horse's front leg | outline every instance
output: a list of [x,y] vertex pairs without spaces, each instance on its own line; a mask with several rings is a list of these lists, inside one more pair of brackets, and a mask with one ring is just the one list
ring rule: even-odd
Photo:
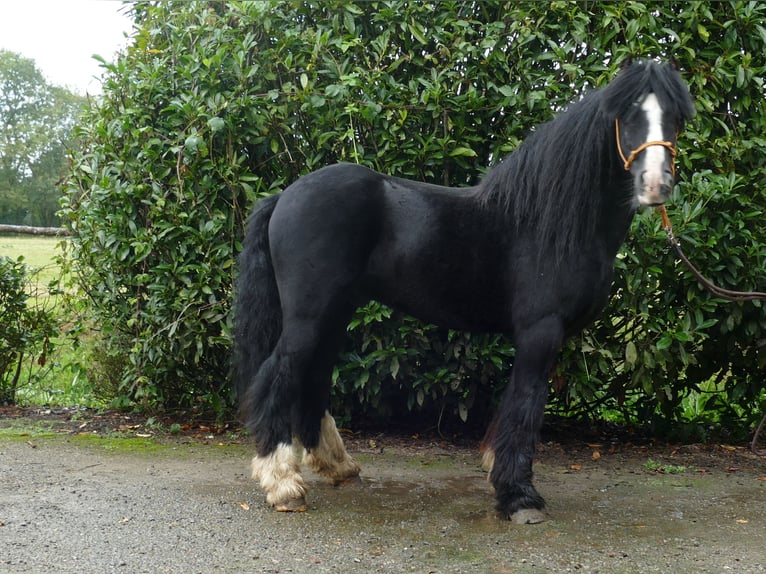
[[490,479],[496,491],[496,507],[500,515],[517,523],[538,523],[543,521],[545,502],[532,483],[532,465],[546,404],[549,373],[563,340],[563,327],[558,317],[550,316],[517,333],[516,354],[510,383],[505,392],[488,441],[494,458]]

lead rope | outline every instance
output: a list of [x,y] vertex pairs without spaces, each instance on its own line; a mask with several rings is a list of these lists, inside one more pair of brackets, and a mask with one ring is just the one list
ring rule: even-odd
[[[690,261],[682,251],[680,243],[674,234],[665,206],[661,205],[655,208],[660,213],[663,228],[666,233],[670,245],[675,253],[687,267],[702,286],[718,297],[733,302],[742,302],[758,300],[766,300],[766,293],[754,291],[736,291],[723,288],[716,285],[704,277],[701,273]],[[629,171],[630,167],[637,156],[639,154],[650,146],[659,145],[668,149],[674,161],[676,155],[676,147],[669,141],[656,141],[646,142],[631,152],[627,159],[624,154],[621,145],[619,126],[619,120],[615,118],[615,128],[618,153],[623,161],[625,170]],[[758,439],[766,423],[766,413],[757,427],[750,446],[753,453],[759,456],[766,456],[766,449],[757,448]],[[675,169],[674,162],[671,162],[671,173],[675,176]]]
[[676,254],[692,273],[702,286],[715,295],[726,300],[734,302],[741,302],[759,300],[766,300],[766,293],[754,291],[737,291],[726,289],[716,285],[704,277],[698,269],[690,262],[681,249],[680,243],[675,236],[664,205],[654,208],[661,214],[663,228],[666,233],[669,243]]

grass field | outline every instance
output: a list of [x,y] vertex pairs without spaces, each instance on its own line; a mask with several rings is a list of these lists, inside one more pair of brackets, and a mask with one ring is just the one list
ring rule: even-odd
[[46,285],[59,274],[59,267],[56,262],[56,257],[62,253],[59,244],[66,239],[51,237],[23,236],[0,236],[0,256],[7,256],[14,260],[21,256],[25,257],[23,262],[33,271],[38,272],[38,282],[42,285]]

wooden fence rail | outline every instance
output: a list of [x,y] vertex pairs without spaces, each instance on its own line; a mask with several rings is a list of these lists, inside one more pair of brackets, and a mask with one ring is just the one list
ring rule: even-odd
[[0,234],[21,234],[30,235],[53,236],[69,236],[69,232],[66,228],[46,227],[37,227],[13,225],[4,224],[0,224]]

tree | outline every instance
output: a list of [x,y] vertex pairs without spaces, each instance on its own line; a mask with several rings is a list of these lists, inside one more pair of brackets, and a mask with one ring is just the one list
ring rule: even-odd
[[70,133],[83,102],[82,98],[65,89],[49,85],[32,60],[6,50],[0,50],[0,222],[49,226],[56,225],[61,193],[57,186],[66,170],[66,150],[69,143]]
[[[610,80],[625,57],[675,57],[690,83],[700,115],[680,136],[679,183],[670,210],[690,256],[719,283],[751,288],[763,279],[766,238],[760,225],[766,200],[758,191],[766,173],[762,127],[766,121],[763,96],[766,46],[766,5],[742,2],[664,3],[458,1],[432,2],[331,0],[320,2],[164,2],[135,4],[136,30],[132,46],[108,70],[103,99],[91,108],[77,132],[83,144],[72,165],[65,215],[74,237],[72,257],[112,354],[127,357],[121,375],[125,394],[164,405],[220,396],[226,380],[229,346],[228,319],[234,263],[247,211],[257,198],[278,191],[302,174],[334,161],[353,161],[396,175],[452,185],[475,183],[488,166],[516,147],[529,131],[581,94]],[[603,319],[565,349],[555,379],[555,405],[564,412],[590,412],[596,405],[648,420],[682,419],[681,398],[709,383],[710,396],[741,419],[763,402],[765,320],[756,305],[725,305],[702,292],[692,277],[669,259],[657,218],[648,211],[637,218],[627,247],[618,258],[614,295]],[[512,348],[504,338],[439,331],[373,303],[360,311],[350,326],[350,345],[334,375],[336,401],[381,411],[387,390],[398,387],[407,405],[466,415],[503,386],[512,364]]]

